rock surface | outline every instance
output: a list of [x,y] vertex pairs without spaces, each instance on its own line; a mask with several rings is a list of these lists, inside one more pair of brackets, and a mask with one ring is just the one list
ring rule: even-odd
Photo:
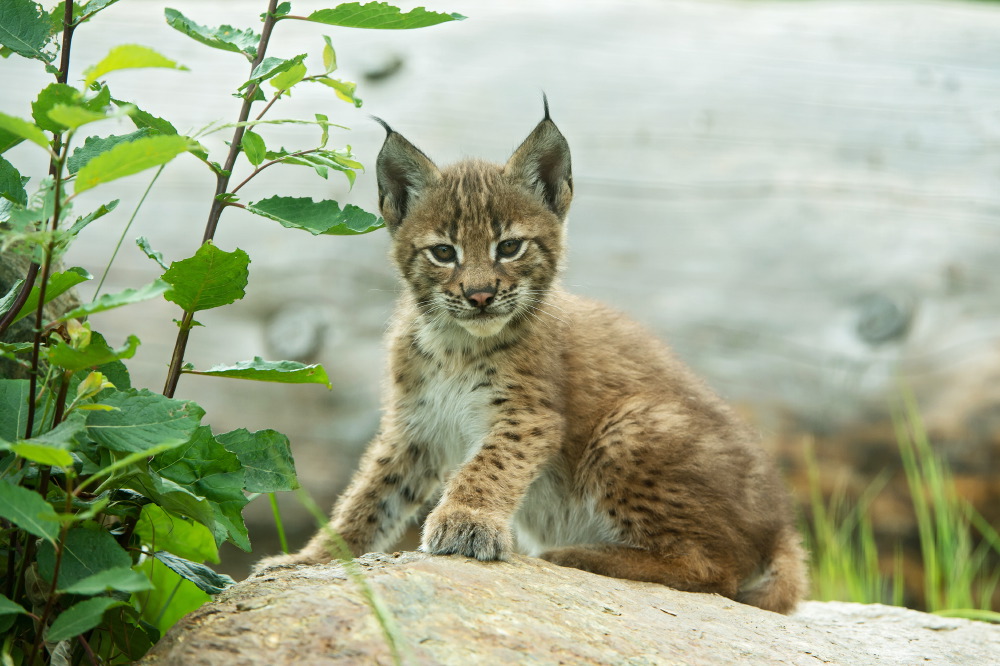
[[[376,596],[393,615],[401,641],[402,662],[408,664],[784,664],[900,664],[987,664],[1000,662],[1000,627],[878,605],[805,602],[794,616],[782,616],[711,595],[678,592],[659,585],[618,580],[555,566],[538,559],[516,557],[510,562],[482,563],[463,557],[434,557],[419,553],[369,554],[356,561]],[[360,588],[340,564],[268,571],[242,582],[177,624],[142,662],[149,666],[215,664],[392,664],[391,652]]]

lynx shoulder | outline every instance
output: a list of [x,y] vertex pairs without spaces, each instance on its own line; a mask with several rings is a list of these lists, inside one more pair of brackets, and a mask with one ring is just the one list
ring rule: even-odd
[[[806,592],[804,553],[793,524],[787,496],[774,467],[733,412],[648,332],[615,311],[562,291],[557,280],[563,260],[566,219],[573,192],[569,147],[546,110],[545,116],[504,166],[471,160],[442,169],[391,127],[377,161],[380,208],[392,237],[392,256],[405,287],[389,337],[390,371],[381,426],[350,485],[333,509],[331,523],[355,554],[390,548],[420,507],[435,503],[423,527],[422,549],[435,554],[459,553],[484,560],[503,559],[513,550],[607,576],[661,583],[682,590],[712,592],[778,612],[789,612]],[[332,560],[327,534],[321,530],[300,553],[265,560],[260,567]]]

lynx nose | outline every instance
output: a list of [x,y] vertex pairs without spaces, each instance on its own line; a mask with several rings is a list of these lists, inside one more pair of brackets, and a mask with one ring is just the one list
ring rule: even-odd
[[480,308],[484,308],[490,305],[494,301],[494,297],[496,293],[496,289],[491,287],[477,287],[464,290],[464,294],[471,305]]

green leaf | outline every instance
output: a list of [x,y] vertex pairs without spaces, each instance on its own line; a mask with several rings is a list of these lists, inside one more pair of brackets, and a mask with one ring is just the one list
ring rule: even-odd
[[143,544],[147,544],[155,550],[164,550],[189,560],[219,563],[218,550],[213,534],[206,526],[170,512],[155,504],[148,504],[142,508],[135,532],[140,538]]
[[287,436],[273,430],[263,430],[252,433],[245,429],[238,429],[215,437],[226,449],[237,456],[245,472],[245,489],[250,492],[263,493],[294,490],[300,487],[295,468]]
[[52,83],[43,89],[32,104],[32,116],[37,126],[44,130],[55,132],[62,132],[67,126],[50,119],[48,113],[55,105],[77,105],[81,97],[80,91],[70,85],[59,83]]
[[14,134],[7,130],[0,127],[0,154],[4,153],[11,148],[20,144],[23,140],[23,138]]
[[[131,557],[105,528],[95,525],[87,527],[73,527],[66,533],[58,575],[57,589],[65,589],[95,574],[110,569],[131,566]],[[38,572],[45,581],[51,582],[54,576],[56,555],[54,545],[44,541],[38,548]]]
[[59,534],[60,528],[57,515],[50,505],[37,493],[13,484],[7,481],[0,480],[0,517],[7,519],[25,531],[54,543]]
[[[45,298],[46,304],[75,286],[94,277],[82,268],[74,267],[62,272],[58,272],[51,275],[47,282]],[[35,284],[27,300],[15,317],[14,322],[34,313],[37,309],[39,293],[39,286]],[[0,303],[0,311],[5,311],[4,307]]]
[[289,59],[283,59],[275,57],[267,57],[260,64],[255,67],[251,73],[250,78],[239,87],[241,91],[255,84],[259,84],[268,79],[276,76],[291,69],[296,66],[301,64],[307,54],[301,54]]
[[119,144],[126,143],[157,134],[154,130],[147,128],[141,128],[134,132],[123,135],[113,135],[105,137],[90,136],[86,138],[83,146],[76,148],[67,161],[67,168],[71,175],[77,173],[81,167],[95,157],[110,150]]
[[307,68],[304,64],[300,63],[289,68],[285,71],[277,75],[270,79],[270,84],[277,90],[288,90],[301,81],[305,76],[307,72]]
[[131,593],[140,592],[152,589],[152,585],[146,576],[132,570],[130,566],[123,566],[104,570],[82,579],[62,590],[65,593],[83,595],[94,595],[113,590]]
[[161,632],[165,632],[185,615],[203,605],[213,598],[202,591],[193,583],[180,577],[154,557],[150,557],[135,567],[149,577],[154,586],[153,590],[142,595],[142,618],[154,626]]
[[357,84],[353,82],[339,80],[324,76],[312,79],[314,81],[333,88],[337,96],[341,99],[352,104],[359,109],[363,104],[362,100],[355,95]]
[[99,402],[116,407],[117,411],[94,411],[87,415],[87,426],[89,435],[100,444],[114,451],[133,452],[145,451],[155,446],[183,443],[190,439],[204,415],[204,410],[195,403],[178,401],[144,390],[132,389],[113,393],[108,397]]
[[23,139],[26,139],[38,145],[47,150],[49,149],[49,142],[43,131],[35,125],[23,119],[0,112],[0,128]]
[[0,440],[16,441],[25,435],[27,415],[27,403],[29,392],[29,380],[0,379]]
[[249,550],[249,540],[241,514],[243,508],[248,502],[242,490],[245,482],[244,472],[237,456],[229,451],[214,438],[209,427],[203,425],[190,440],[182,446],[158,455],[150,462],[150,470],[164,478],[171,480],[201,497],[207,498],[213,506],[216,523],[222,523],[213,531],[217,544],[230,537],[238,547]]
[[10,450],[20,457],[27,459],[42,465],[46,465],[67,468],[73,466],[73,458],[68,451],[53,447],[35,444],[27,442],[11,445]]
[[47,631],[45,636],[46,640],[53,643],[72,638],[94,628],[102,622],[104,612],[113,607],[126,605],[125,602],[109,597],[96,597],[79,602],[72,606],[57,617]]
[[322,365],[317,364],[307,365],[292,361],[266,361],[259,357],[254,357],[253,361],[243,361],[230,366],[218,365],[204,371],[198,371],[189,366],[184,368],[182,372],[199,375],[225,377],[249,380],[282,383],[303,384],[308,383],[323,384],[332,390],[332,385]]
[[325,71],[326,74],[329,74],[337,69],[337,63],[336,54],[330,37],[324,35],[323,37],[325,44],[322,54]]
[[104,294],[94,301],[80,306],[62,315],[57,321],[65,321],[70,319],[83,317],[158,297],[168,291],[170,285],[158,278],[151,283],[137,289],[128,288],[115,294]]
[[111,102],[120,107],[129,107],[133,108],[130,118],[137,128],[142,129],[149,129],[157,133],[165,135],[176,135],[177,131],[172,124],[162,118],[153,115],[135,106],[134,104],[120,100],[112,99]]
[[89,0],[81,6],[77,4],[74,8],[74,20],[77,25],[87,21],[99,12],[109,6],[119,1],[117,0]]
[[73,372],[92,368],[121,359],[127,359],[133,357],[140,343],[139,339],[131,334],[127,339],[126,344],[117,349],[112,349],[106,342],[94,340],[86,346],[78,349],[74,348],[62,341],[59,341],[49,349],[47,356],[50,363],[57,366]]
[[116,199],[104,204],[97,209],[85,216],[79,217],[69,229],[68,233],[72,235],[76,235],[92,222],[113,211],[121,200]]
[[171,263],[170,267],[161,277],[173,287],[163,295],[166,299],[179,305],[185,310],[191,312],[205,310],[226,305],[243,298],[248,279],[248,267],[250,260],[247,254],[239,248],[233,252],[226,252],[218,248],[209,240],[191,258]]
[[46,62],[51,62],[55,55],[43,50],[51,38],[52,31],[48,16],[40,5],[30,0],[4,0],[0,5],[0,44],[21,56]]
[[266,153],[266,146],[263,138],[258,134],[251,130],[247,129],[244,134],[241,145],[247,158],[254,167],[258,166],[264,161]]
[[77,174],[75,185],[75,192],[80,193],[103,183],[112,181],[168,162],[194,145],[187,137],[176,135],[162,135],[141,138],[127,143],[122,143],[95,157],[82,166]]
[[112,115],[103,110],[97,111],[74,105],[56,104],[48,113],[49,119],[65,127],[76,129],[83,125],[127,114],[127,109],[118,109]]
[[24,206],[27,202],[27,194],[24,188],[22,178],[20,174],[14,166],[4,158],[0,157],[0,196],[13,202]]
[[0,616],[15,614],[28,614],[27,610],[4,595],[0,593]]
[[149,258],[154,260],[159,266],[165,270],[169,268],[164,262],[162,253],[153,250],[145,237],[140,236],[136,240],[137,245]]
[[429,11],[419,7],[404,13],[398,8],[387,3],[372,2],[365,4],[355,2],[341,4],[333,8],[315,11],[306,18],[308,21],[337,26],[345,27],[375,29],[413,29],[431,26],[446,22],[465,19],[465,16],[455,13],[447,14]]
[[381,228],[385,225],[382,219],[349,203],[342,211],[337,202],[330,200],[316,202],[309,198],[303,198],[274,196],[255,203],[248,204],[246,208],[249,212],[274,220],[286,227],[306,230],[313,235],[325,234],[332,235],[351,235],[367,233]]
[[209,501],[178,484],[155,473],[142,472],[128,474],[123,483],[124,486],[140,493],[168,511],[191,518],[209,529],[213,531],[216,523],[214,509]]
[[104,59],[84,71],[85,78],[84,85],[88,87],[99,78],[110,72],[126,69],[149,68],[163,68],[187,71],[189,69],[166,57],[150,48],[138,45],[120,45],[112,48]]
[[192,582],[203,591],[209,594],[218,594],[236,583],[232,578],[224,574],[217,573],[205,566],[173,555],[165,551],[156,551],[154,557],[180,576]]
[[228,25],[223,25],[216,28],[210,28],[193,22],[175,9],[166,8],[164,12],[167,24],[173,28],[210,47],[228,51],[242,53],[251,61],[256,58],[260,35],[256,34],[252,29],[240,30]]

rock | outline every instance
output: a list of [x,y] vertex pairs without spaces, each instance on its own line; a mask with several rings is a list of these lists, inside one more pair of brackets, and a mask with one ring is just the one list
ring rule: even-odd
[[[370,554],[355,560],[376,596],[392,614],[402,640],[402,661],[407,664],[726,664],[986,664],[1000,661],[1000,627],[879,605],[807,602],[792,617],[774,614],[715,595],[680,592],[659,585],[612,579],[519,556],[508,562],[483,563],[459,556],[439,557],[409,552],[390,555]],[[179,621],[141,663],[150,666],[214,664],[392,664],[390,650],[361,590],[339,563],[330,565],[270,570],[236,585],[214,601]]]

